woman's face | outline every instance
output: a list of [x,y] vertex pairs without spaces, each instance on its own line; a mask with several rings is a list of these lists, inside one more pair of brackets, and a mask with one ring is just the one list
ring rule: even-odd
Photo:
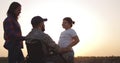
[[67,22],[69,21],[63,20],[62,27],[66,29],[67,29],[71,28],[70,24]]
[[19,7],[15,10],[15,15],[18,16],[19,16],[19,15],[21,12],[21,6]]

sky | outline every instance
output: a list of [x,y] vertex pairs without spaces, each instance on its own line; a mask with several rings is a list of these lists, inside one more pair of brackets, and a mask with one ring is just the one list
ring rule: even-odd
[[[8,9],[10,4],[14,1],[19,2],[22,6],[22,10],[18,20],[20,24],[22,32],[22,35],[25,36],[31,31],[32,27],[30,22],[31,22],[32,17],[40,15],[39,16],[46,18],[49,20],[46,22],[45,21],[45,26],[46,30],[45,33],[49,34],[56,43],[58,43],[59,37],[61,32],[64,31],[64,30],[61,25],[62,23],[62,19],[65,17],[71,17],[75,22],[75,23],[72,28],[75,30],[80,40],[80,42],[76,45],[73,48],[75,53],[75,57],[80,56],[120,56],[120,4],[120,0],[0,0],[0,22],[0,57],[7,57],[8,52],[7,51],[7,50],[3,48],[4,43],[3,34],[4,34],[3,27],[3,22],[6,17],[6,13]],[[27,54],[26,46],[25,45],[25,40],[24,43],[24,49],[22,49],[25,57]]]

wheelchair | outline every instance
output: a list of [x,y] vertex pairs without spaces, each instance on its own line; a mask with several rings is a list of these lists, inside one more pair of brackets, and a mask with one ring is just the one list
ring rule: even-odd
[[44,43],[43,43],[39,40],[35,40],[37,39],[33,40],[30,42],[26,42],[26,44],[28,55],[26,57],[24,62],[22,63],[66,63],[63,57],[58,53],[56,53],[53,51],[52,50],[50,51],[48,46]]

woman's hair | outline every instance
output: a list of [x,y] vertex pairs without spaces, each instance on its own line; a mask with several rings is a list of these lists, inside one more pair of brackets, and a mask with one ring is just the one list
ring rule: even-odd
[[8,11],[7,12],[7,16],[11,15],[12,16],[17,19],[19,17],[15,15],[15,12],[18,7],[22,7],[21,6],[18,2],[12,2],[10,6],[9,7]]
[[71,28],[74,23],[75,25],[75,22],[69,17],[65,17],[63,20],[69,21],[68,22],[71,26]]

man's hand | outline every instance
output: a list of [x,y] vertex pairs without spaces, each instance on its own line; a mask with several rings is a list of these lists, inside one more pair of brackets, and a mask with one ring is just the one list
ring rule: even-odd
[[59,52],[61,53],[65,53],[71,51],[71,48],[67,47],[63,48],[60,48]]

